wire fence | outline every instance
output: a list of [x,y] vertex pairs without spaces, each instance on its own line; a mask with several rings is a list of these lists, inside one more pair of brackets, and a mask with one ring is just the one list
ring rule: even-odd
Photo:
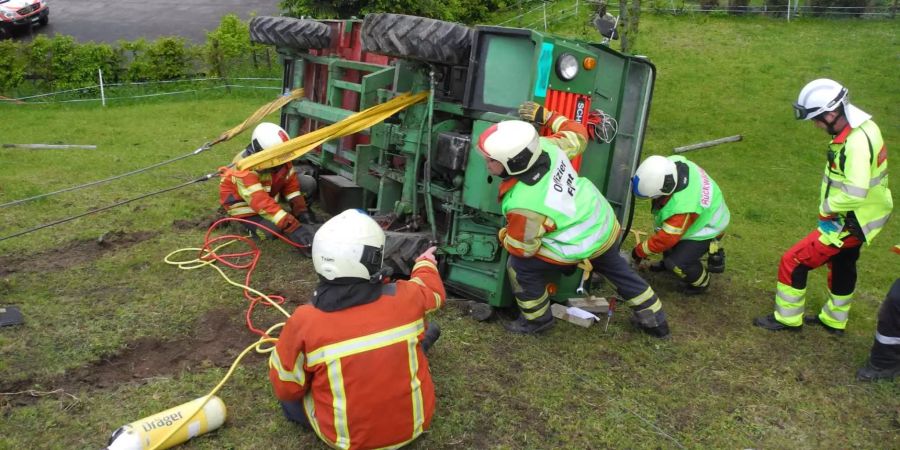
[[[248,77],[226,78],[196,78],[172,80],[137,82],[125,82],[105,84],[99,76],[97,84],[69,89],[14,98],[0,97],[0,103],[14,103],[19,105],[38,104],[99,102],[104,104],[109,101],[125,100],[189,94],[210,91],[238,89],[257,90],[281,90],[281,78]],[[177,88],[171,91],[171,86],[180,86],[186,84],[189,88]]]

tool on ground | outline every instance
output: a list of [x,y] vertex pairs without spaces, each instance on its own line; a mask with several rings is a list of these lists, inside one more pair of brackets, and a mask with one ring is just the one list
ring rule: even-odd
[[114,431],[108,443],[107,450],[134,450],[167,449],[185,442],[192,438],[217,429],[226,421],[226,408],[224,402],[218,397],[213,395],[206,397],[202,397],[133,422],[123,426]]
[[64,144],[3,144],[2,147],[5,148],[15,148],[38,149],[95,149],[98,147],[94,145]]
[[609,305],[606,316],[607,314],[606,322],[604,326],[604,332],[606,332],[612,316],[614,312],[616,305],[617,300],[616,297],[610,297],[608,300]]
[[742,139],[742,135],[735,135],[727,137],[716,139],[695,144],[679,147],[673,149],[674,153],[683,153],[689,151],[713,146],[725,143],[741,141]]
[[0,327],[17,325],[24,323],[24,319],[18,307],[14,306],[0,306]]

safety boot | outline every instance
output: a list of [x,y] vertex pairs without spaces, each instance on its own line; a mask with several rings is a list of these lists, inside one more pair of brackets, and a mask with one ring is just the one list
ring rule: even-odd
[[545,331],[551,328],[554,324],[553,317],[548,308],[548,312],[540,318],[535,320],[527,320],[521,314],[517,319],[513,321],[503,323],[504,328],[508,331],[520,334],[534,335]]
[[856,374],[856,379],[860,381],[875,381],[884,379],[891,380],[900,374],[900,365],[890,368],[882,369],[872,365],[871,360],[867,360],[865,366],[859,369]]
[[758,317],[753,320],[753,325],[772,331],[787,330],[797,332],[802,329],[802,325],[798,326],[790,326],[783,324],[777,320],[773,314],[769,314],[769,315]]
[[682,294],[689,296],[694,296],[703,294],[707,291],[709,287],[709,283],[703,286],[694,286],[688,283],[685,283],[682,290]]
[[425,331],[423,339],[421,342],[423,352],[427,353],[440,336],[441,332],[440,328],[436,322],[430,321],[427,325]]
[[720,248],[714,253],[710,253],[707,258],[707,270],[711,273],[723,273],[725,270],[725,254],[724,249]]
[[845,332],[844,330],[831,327],[823,322],[815,315],[806,315],[803,319],[804,323],[810,325],[819,325],[825,329],[829,333],[836,336],[843,336]]
[[671,338],[671,335],[667,320],[664,319],[660,322],[650,321],[650,323],[655,323],[655,325],[650,325],[642,323],[638,317],[632,316],[630,319],[631,324],[636,328],[649,335],[660,339],[667,340]]

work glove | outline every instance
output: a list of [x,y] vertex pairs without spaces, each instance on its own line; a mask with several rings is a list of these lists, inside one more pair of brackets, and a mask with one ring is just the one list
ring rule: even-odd
[[312,245],[315,232],[317,227],[308,225],[302,225],[289,234],[288,238],[295,243],[304,247],[298,249],[301,254],[308,257],[312,257]]
[[519,106],[518,113],[522,119],[536,124],[540,126],[545,125],[553,113],[537,103],[531,101],[527,101]]
[[436,264],[436,259],[434,255],[436,248],[435,246],[432,246],[427,249],[414,260],[417,262],[423,260],[429,261],[433,264]]
[[843,224],[841,218],[838,216],[829,215],[831,216],[824,216],[820,215],[818,219],[818,230],[823,234],[828,234],[841,232],[843,228]]
[[304,211],[294,215],[301,223],[306,224],[317,224],[322,223],[318,219],[314,213],[311,209],[306,211]]
[[308,207],[304,198],[302,194],[292,198],[289,201],[291,207],[291,211],[294,216],[298,216],[299,214],[308,210]]
[[287,235],[292,233],[299,228],[300,228],[301,224],[296,218],[290,215],[286,215],[282,220],[279,225],[282,231],[284,231]]

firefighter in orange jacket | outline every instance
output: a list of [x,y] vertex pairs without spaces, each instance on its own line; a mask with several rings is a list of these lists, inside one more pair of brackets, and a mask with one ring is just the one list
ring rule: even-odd
[[429,428],[435,404],[434,388],[425,352],[440,334],[435,323],[426,323],[425,314],[443,306],[445,291],[437,269],[432,247],[417,258],[409,281],[381,282],[385,272],[382,268],[385,233],[375,221],[357,210],[347,210],[324,223],[313,238],[313,264],[321,279],[310,304],[297,308],[286,324],[269,359],[269,376],[286,417],[312,430],[331,447],[341,449],[393,448],[407,444]]
[[[315,231],[314,224],[318,221],[307,206],[305,198],[301,193],[299,181],[291,164],[286,163],[273,168],[261,170],[229,171],[220,181],[220,203],[231,217],[236,217],[277,230],[283,231],[288,238],[297,243],[308,246],[311,242]],[[290,139],[288,135],[279,125],[263,122],[254,129],[250,145],[233,159],[236,162],[253,154],[275,146]],[[284,210],[278,202],[282,197],[290,203],[291,214]],[[252,235],[256,236],[256,226],[242,222]],[[264,231],[266,237],[271,237],[269,233]]]

